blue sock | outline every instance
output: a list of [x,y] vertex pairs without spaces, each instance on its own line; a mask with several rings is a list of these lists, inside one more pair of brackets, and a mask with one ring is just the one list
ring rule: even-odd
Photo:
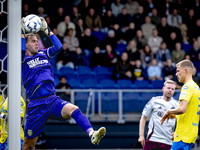
[[88,133],[88,136],[90,132],[94,130],[93,129],[91,125],[91,124],[86,116],[82,114],[81,110],[79,109],[77,109],[73,111],[71,115],[71,118],[72,116],[78,125],[80,127],[86,132]]

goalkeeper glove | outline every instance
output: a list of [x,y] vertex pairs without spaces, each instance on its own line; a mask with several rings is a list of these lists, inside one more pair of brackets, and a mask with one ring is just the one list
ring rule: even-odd
[[24,16],[21,20],[21,34],[24,34],[25,36],[25,28],[23,23],[24,21]]
[[41,23],[42,25],[40,30],[44,32],[47,36],[50,36],[51,29],[49,28],[44,18],[42,17],[40,17],[41,21]]

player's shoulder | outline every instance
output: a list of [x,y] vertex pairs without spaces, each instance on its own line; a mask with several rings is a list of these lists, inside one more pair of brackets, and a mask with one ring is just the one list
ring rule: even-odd
[[199,90],[199,86],[192,80],[193,81],[190,81],[184,84],[182,88],[182,90],[192,90],[196,89]]
[[156,97],[152,97],[147,104],[159,102],[162,98],[162,96],[154,96]]

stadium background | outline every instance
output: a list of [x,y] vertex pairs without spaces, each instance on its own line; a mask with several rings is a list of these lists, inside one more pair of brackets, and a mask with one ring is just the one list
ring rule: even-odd
[[[62,53],[64,57],[60,56],[50,60],[53,68],[55,81],[57,88],[57,94],[66,100],[77,104],[80,108],[89,118],[95,129],[103,125],[107,128],[107,133],[99,146],[94,146],[90,144],[90,140],[84,132],[71,120],[64,123],[56,122],[51,120],[47,122],[43,135],[38,142],[36,147],[41,148],[83,149],[96,148],[141,148],[137,142],[139,126],[139,118],[144,105],[153,96],[162,95],[161,88],[166,77],[171,78],[177,82],[177,87],[181,86],[174,76],[174,69],[173,64],[176,60],[173,51],[177,42],[181,43],[184,54],[183,60],[189,57],[195,65],[197,72],[194,76],[195,81],[199,84],[200,64],[199,48],[200,42],[200,22],[199,18],[200,6],[195,3],[196,1],[199,5],[199,0],[187,1],[169,1],[169,10],[166,9],[166,1],[154,0],[142,0],[134,1],[130,5],[128,0],[98,0],[94,1],[90,0],[71,0],[65,1],[60,0],[56,1],[50,0],[36,0],[34,1],[22,0],[22,16],[24,17],[29,14],[36,14],[43,17],[47,20],[49,26],[61,41],[67,43],[67,52]],[[0,62],[1,100],[5,99],[7,92],[7,27],[7,0],[1,0],[0,27]],[[152,80],[147,70],[149,61],[143,61],[142,57],[145,44],[151,45],[152,50],[159,51],[161,42],[156,45],[150,42],[152,32],[153,28],[157,28],[159,38],[154,39],[165,41],[168,49],[159,59],[157,52],[153,53],[158,62],[161,74],[156,80]],[[128,53],[129,57],[126,65],[132,66],[125,71],[131,71],[132,78],[120,74],[116,67],[121,61],[121,56],[124,51]],[[170,16],[175,7],[179,15],[174,18],[182,18],[182,24],[187,25],[187,30],[181,28],[181,25],[170,22]],[[51,41],[40,31],[38,35],[40,48],[51,46]],[[161,17],[166,17],[168,26],[165,28],[160,25]],[[136,32],[141,29],[145,36],[139,40],[136,36]],[[142,67],[135,67],[136,60],[142,60]],[[59,85],[60,79],[63,75],[66,79],[67,83],[63,83]],[[152,24],[145,23],[145,16],[149,16]],[[124,7],[127,8],[127,15],[122,15],[121,11]],[[168,58],[172,60],[172,66],[165,65]],[[65,65],[60,67],[57,62],[63,59]],[[178,87],[174,96],[177,100],[180,91]],[[189,17],[190,9],[194,9],[194,16]],[[157,10],[157,16],[152,16],[152,9]],[[99,47],[100,53],[95,55],[93,51]],[[57,34],[60,28],[66,27],[69,30],[64,30]],[[71,20],[68,25],[61,23],[65,20]],[[107,17],[107,13],[111,10],[114,15]],[[113,52],[110,54],[105,53],[111,47]],[[144,11],[137,14],[137,9],[141,10],[142,6]],[[130,44],[132,40],[135,40],[135,47]],[[198,47],[192,46],[196,39]],[[89,14],[95,11],[95,15],[92,18]],[[62,11],[61,6],[64,12],[60,15],[56,12]],[[22,90],[23,97],[26,97],[24,90]],[[83,25],[79,27],[81,20],[83,21]],[[73,15],[78,11],[78,15]],[[92,35],[88,35],[90,30]],[[172,38],[175,33],[176,38]],[[138,75],[138,71],[143,73]],[[74,32],[69,33],[70,29]],[[95,20],[94,24],[91,20]]]

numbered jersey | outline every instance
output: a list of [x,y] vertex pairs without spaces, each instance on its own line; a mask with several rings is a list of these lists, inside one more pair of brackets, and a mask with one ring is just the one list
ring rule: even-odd
[[153,97],[146,105],[142,113],[145,117],[151,117],[150,120],[148,127],[148,132],[147,139],[149,139],[151,141],[162,143],[169,145],[172,145],[171,135],[172,131],[173,133],[175,128],[176,119],[169,119],[169,121],[165,120],[165,121],[162,126],[160,122],[160,121],[165,111],[166,111],[169,109],[174,109],[178,107],[178,101],[172,98],[170,99],[172,100],[168,101],[164,100],[162,96],[156,96],[158,97]]
[[186,112],[180,115],[177,115],[177,125],[174,137],[174,141],[177,142],[181,141],[181,140],[185,143],[195,143],[198,134],[199,116],[199,112],[200,102],[199,104],[200,98],[200,91],[198,85],[192,80],[191,80],[184,84],[184,85],[181,90],[180,96],[179,97],[179,101],[186,100],[188,103]]

